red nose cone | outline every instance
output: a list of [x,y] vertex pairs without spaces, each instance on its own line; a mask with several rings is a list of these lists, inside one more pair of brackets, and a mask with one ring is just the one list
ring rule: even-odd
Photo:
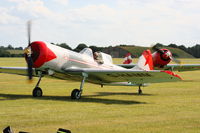
[[[156,51],[154,55],[153,56],[153,62],[154,66],[158,67],[162,67],[168,64],[171,60],[169,56],[171,55],[171,52],[167,49],[159,49],[163,51],[163,53],[157,52]],[[170,52],[170,55],[166,53]]]
[[163,58],[166,60],[169,59],[169,56],[165,54],[163,54],[162,57]]
[[31,57],[33,61],[33,66],[34,68],[38,68],[42,66],[45,63],[56,58],[55,52],[54,54],[53,51],[50,50],[44,42],[40,41],[36,41],[30,44],[31,46],[31,50],[32,52]]

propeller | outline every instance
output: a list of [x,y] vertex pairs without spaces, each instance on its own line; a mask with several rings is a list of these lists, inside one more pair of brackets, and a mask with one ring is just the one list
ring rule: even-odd
[[178,64],[181,64],[181,61],[171,56],[172,57],[170,57],[172,61]]
[[28,45],[25,49],[25,51],[27,62],[27,70],[28,80],[31,81],[32,79],[33,69],[32,71],[33,66],[33,62],[31,56],[32,52],[30,44],[31,44],[31,22],[30,19],[27,23],[27,29],[28,41]]

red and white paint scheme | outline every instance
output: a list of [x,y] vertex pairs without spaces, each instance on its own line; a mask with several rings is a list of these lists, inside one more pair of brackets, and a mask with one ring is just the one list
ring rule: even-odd
[[162,68],[169,63],[172,59],[172,53],[167,49],[161,49],[159,50],[163,52],[161,52],[157,51],[152,54],[153,61],[154,67],[157,67]]
[[61,72],[63,72],[64,69],[62,68],[86,68],[105,69],[125,69],[118,66],[112,64],[112,60],[111,56],[104,53],[99,53],[102,55],[104,63],[102,64],[97,63],[94,58],[92,50],[90,48],[86,48],[82,50],[82,51],[78,53],[67,49],[62,48],[52,44],[46,43],[41,41],[37,41],[30,44],[32,52],[32,55],[31,55],[33,62],[33,67],[37,69],[46,69],[46,68],[54,70]]
[[131,53],[127,53],[124,58],[124,60],[123,64],[131,64],[132,62],[132,60]]
[[[172,53],[167,49],[160,49],[160,53],[159,51],[155,51],[152,55],[150,50],[146,50],[143,52],[141,57],[139,57],[139,59],[138,66],[139,64],[141,68],[145,68],[145,70],[153,70],[154,68],[155,67],[162,68],[168,64],[173,59],[172,57]],[[124,60],[123,64],[130,64],[132,63],[132,59],[127,57],[127,55],[130,55],[130,53],[127,53],[125,59],[124,57],[125,61]],[[147,61],[145,65],[144,63],[144,65],[140,63],[143,60],[148,60],[148,63]]]
[[[182,79],[173,73],[174,72],[169,72],[157,70],[153,70],[154,65],[163,65],[163,62],[158,54],[153,54],[153,56],[149,50],[144,51],[139,59],[138,63],[131,69],[127,69],[117,65],[113,64],[111,56],[105,53],[101,52],[100,53],[103,63],[99,63],[94,59],[92,50],[90,48],[86,48],[79,52],[75,52],[67,49],[62,48],[52,44],[40,41],[36,41],[29,44],[28,46],[31,51],[32,52],[26,55],[26,60],[31,59],[33,64],[31,69],[33,70],[32,76],[39,77],[38,82],[33,90],[33,96],[36,97],[42,96],[42,90],[39,86],[42,77],[51,77],[60,79],[64,80],[81,81],[80,89],[74,89],[71,94],[71,99],[79,99],[83,91],[83,86],[86,81],[91,83],[98,84],[102,86],[107,85],[130,86],[139,86],[138,94],[142,94],[141,86],[143,86],[147,83],[165,82],[178,81]],[[0,67],[0,73],[6,73],[22,75],[27,75],[27,67]],[[169,58],[164,56],[162,58],[166,59]],[[170,54],[167,51],[166,54]]]
[[145,50],[139,58],[137,65],[132,69],[137,69],[135,68],[140,69],[146,71],[154,70],[153,62],[151,52],[150,50]]

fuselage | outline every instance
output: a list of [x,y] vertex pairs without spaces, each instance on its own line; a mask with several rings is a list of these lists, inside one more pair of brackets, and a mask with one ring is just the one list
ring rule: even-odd
[[[37,41],[32,43],[31,44],[31,48],[33,52],[32,53],[32,57],[34,57],[33,62],[34,65],[32,66],[35,66],[36,70],[52,70],[54,71],[63,73],[65,69],[82,68],[101,69],[113,69],[111,70],[120,69],[122,70],[126,68],[124,68],[113,64],[112,61],[106,61],[105,57],[102,59],[105,60],[103,64],[98,63],[93,57],[93,53],[89,54],[83,53],[78,53],[61,47],[51,44],[45,42]],[[107,55],[104,53],[106,56],[110,56],[111,55]]]

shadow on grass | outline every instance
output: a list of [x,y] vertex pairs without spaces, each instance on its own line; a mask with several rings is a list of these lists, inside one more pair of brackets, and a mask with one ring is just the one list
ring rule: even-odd
[[10,100],[27,99],[45,100],[49,100],[62,101],[73,102],[94,103],[112,104],[122,104],[126,105],[137,104],[146,104],[146,102],[142,102],[131,100],[132,101],[126,100],[111,99],[99,98],[93,98],[93,96],[84,96],[79,100],[72,100],[70,96],[47,96],[39,97],[35,98],[30,95],[26,95],[12,94],[0,94],[0,98],[1,97],[5,99],[0,99],[0,101]]
[[96,95],[92,95],[92,97],[105,96],[119,95],[124,95],[137,96],[153,96],[156,94],[148,94],[144,93],[142,94],[127,92],[97,92],[97,94]]

